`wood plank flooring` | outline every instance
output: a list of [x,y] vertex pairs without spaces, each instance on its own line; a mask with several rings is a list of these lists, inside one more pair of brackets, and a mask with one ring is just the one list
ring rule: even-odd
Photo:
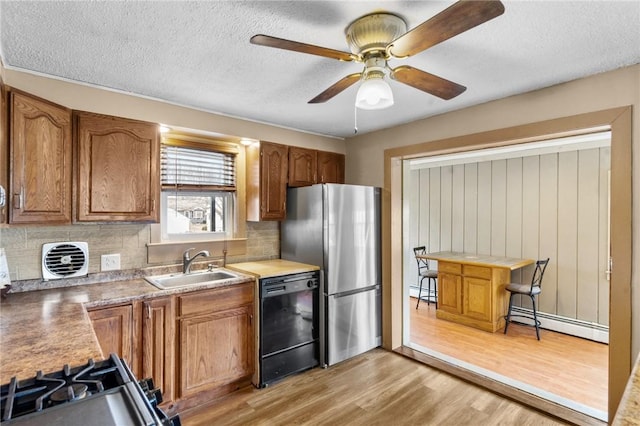
[[265,389],[245,388],[207,406],[180,414],[183,426],[233,425],[451,425],[561,425],[568,424],[524,406],[398,354],[380,349],[376,349],[326,369],[317,368],[288,378]]
[[608,385],[608,345],[547,330],[541,330],[541,340],[537,342],[534,328],[515,324],[510,324],[507,336],[501,331],[490,333],[435,318],[435,305],[421,302],[418,310],[414,309],[417,299],[411,298],[410,331],[411,341],[425,347],[547,391],[607,413]]

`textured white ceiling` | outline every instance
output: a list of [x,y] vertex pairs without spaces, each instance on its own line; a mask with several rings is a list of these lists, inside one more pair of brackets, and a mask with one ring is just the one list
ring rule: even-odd
[[[209,1],[205,2],[123,1],[89,1],[51,2],[1,0],[0,5],[0,54],[6,68],[30,71],[132,93],[204,110],[324,135],[347,137],[354,135],[354,103],[357,84],[322,105],[306,103],[345,75],[361,71],[362,65],[249,44],[250,36],[260,33],[336,49],[349,51],[343,32],[349,23],[363,14],[384,10],[401,15],[411,29],[451,5],[454,1]],[[391,80],[396,105],[380,111],[357,111],[358,134],[373,131],[640,62],[640,1],[506,1],[503,15],[407,59],[389,61],[392,67],[405,63],[466,86],[466,92],[448,102]]]

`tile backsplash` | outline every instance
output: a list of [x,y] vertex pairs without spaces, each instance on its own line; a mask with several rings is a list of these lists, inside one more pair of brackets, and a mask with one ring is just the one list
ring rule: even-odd
[[[147,244],[150,240],[150,224],[115,224],[85,225],[78,225],[39,227],[25,226],[0,229],[0,246],[5,248],[11,281],[41,278],[41,266],[42,244],[52,242],[75,241],[87,241],[89,248],[89,273],[99,272],[101,255],[105,254],[120,253],[121,265],[122,270],[148,267],[153,265],[147,263]],[[247,254],[242,256],[231,256],[226,260],[229,263],[280,258],[279,222],[247,222]]]

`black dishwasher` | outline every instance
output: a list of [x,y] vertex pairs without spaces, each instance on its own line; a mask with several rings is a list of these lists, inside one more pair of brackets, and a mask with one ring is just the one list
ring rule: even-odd
[[310,272],[260,279],[260,388],[287,376],[319,365],[319,272]]

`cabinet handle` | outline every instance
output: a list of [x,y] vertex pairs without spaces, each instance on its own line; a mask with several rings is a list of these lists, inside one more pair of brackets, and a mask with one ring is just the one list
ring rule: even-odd
[[151,210],[152,212],[156,210],[156,206],[155,203],[156,203],[155,199],[151,199]]
[[14,209],[20,209],[22,208],[21,204],[22,202],[22,198],[21,193],[14,193],[13,200],[13,205]]
[[252,325],[253,316],[251,313],[249,316],[249,324]]
[[147,315],[147,319],[150,319],[151,317],[151,307],[149,303],[145,303],[146,311]]

